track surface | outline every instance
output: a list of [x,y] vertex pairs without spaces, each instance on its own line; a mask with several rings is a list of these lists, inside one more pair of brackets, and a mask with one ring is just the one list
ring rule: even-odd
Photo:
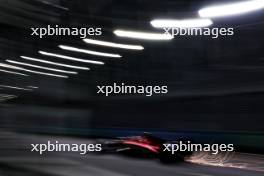
[[264,160],[263,156],[243,154],[237,154],[233,159],[226,163],[217,164],[207,159],[198,159],[195,157],[186,162],[169,165],[162,165],[158,160],[152,159],[133,158],[117,155],[99,155],[93,154],[81,155],[77,153],[67,152],[55,152],[44,155],[40,155],[36,153],[30,152],[30,143],[47,143],[48,140],[57,140],[63,143],[87,143],[92,142],[91,140],[72,138],[43,136],[19,134],[14,133],[0,132],[0,176],[45,176],[49,175],[54,176],[263,176]]

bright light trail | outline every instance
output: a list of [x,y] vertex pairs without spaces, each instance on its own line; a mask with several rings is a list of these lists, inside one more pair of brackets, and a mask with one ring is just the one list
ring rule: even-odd
[[21,58],[32,61],[43,63],[53,65],[65,67],[70,68],[84,70],[91,70],[87,67],[83,67],[71,65],[61,63],[49,61],[41,59],[34,58],[25,56],[20,56]]
[[35,89],[38,89],[40,87],[32,86],[27,86],[27,87]]
[[0,85],[0,87],[7,88],[20,90],[33,91],[32,89],[28,89],[19,87],[4,85]]
[[0,102],[1,102],[11,99],[19,97],[15,95],[1,94],[0,94]]
[[152,40],[169,40],[173,39],[173,36],[168,34],[162,33],[158,33],[142,32],[137,31],[121,30],[116,30],[115,29],[114,34],[120,37],[130,38],[135,39]]
[[86,63],[101,65],[104,65],[104,62],[98,61],[89,60],[77,58],[63,55],[58,54],[54,53],[51,53],[43,51],[39,51],[40,54],[48,56],[60,58],[68,60],[81,62]]
[[30,67],[42,69],[52,71],[64,73],[71,74],[77,74],[77,72],[69,71],[68,71],[57,69],[46,67],[36,65],[20,62],[19,62],[11,60],[6,60],[7,62],[19,65],[28,66]]
[[188,19],[182,20],[164,19],[157,19],[153,20],[150,22],[153,27],[158,28],[192,28],[205,27],[209,26],[213,24],[212,20],[208,19],[204,19],[200,18],[201,19]]
[[235,3],[231,3],[220,5],[211,6],[203,8],[200,10],[199,11],[199,15],[202,17],[211,18],[216,17],[220,17],[236,15],[248,13],[254,11],[260,10],[264,8],[264,0],[252,0],[248,1]]
[[121,58],[122,56],[118,54],[107,53],[103,52],[99,52],[90,50],[82,49],[74,47],[62,45],[59,45],[59,48],[66,50],[77,52],[88,54],[93,55],[105,57],[108,57]]
[[0,99],[4,100],[3,99],[13,98],[18,97],[16,95],[2,94],[0,94]]
[[0,69],[0,72],[5,72],[6,73],[18,75],[25,76],[29,76],[29,75],[17,72],[10,71],[2,69]]
[[3,67],[12,69],[19,70],[32,73],[37,74],[50,76],[62,78],[68,78],[68,76],[61,75],[48,73],[36,71],[31,70],[20,67],[15,66],[7,64],[0,63],[0,67]]
[[83,41],[89,44],[92,44],[102,46],[117,48],[125,49],[134,50],[142,50],[145,48],[142,46],[138,45],[122,44],[110,42],[103,41],[91,39],[83,39]]

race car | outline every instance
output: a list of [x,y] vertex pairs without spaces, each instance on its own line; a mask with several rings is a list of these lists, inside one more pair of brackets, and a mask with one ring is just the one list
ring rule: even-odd
[[172,153],[170,149],[168,144],[176,144],[180,142],[186,142],[182,140],[174,141],[169,141],[156,137],[149,133],[143,133],[145,134],[139,136],[119,137],[121,138],[99,141],[102,145],[102,151],[100,152],[107,153],[117,153],[124,154],[132,156],[136,156],[152,158],[158,158],[161,162],[165,163],[169,163],[179,161],[184,161],[184,158],[191,155],[193,153],[189,152],[181,152],[179,151]]

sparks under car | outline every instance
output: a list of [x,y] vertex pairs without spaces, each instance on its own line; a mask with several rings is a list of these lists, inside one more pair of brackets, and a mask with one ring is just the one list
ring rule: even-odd
[[149,157],[158,158],[161,162],[166,163],[180,161],[184,161],[184,157],[191,155],[191,152],[180,152],[180,151],[173,154],[169,151],[168,150],[164,150],[165,148],[164,144],[171,143],[179,143],[179,141],[168,141],[154,136],[148,133],[144,133],[143,135],[137,136],[123,137],[115,139],[101,141],[102,145],[102,152],[105,153],[116,153],[125,154],[133,156]]

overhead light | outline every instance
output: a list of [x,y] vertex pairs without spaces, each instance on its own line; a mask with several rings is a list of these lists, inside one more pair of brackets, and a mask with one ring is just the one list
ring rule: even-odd
[[75,61],[87,63],[100,65],[104,65],[104,62],[91,60],[82,59],[68,56],[58,54],[54,53],[51,53],[43,51],[39,51],[40,54],[53,57],[61,58],[63,59]]
[[204,8],[203,7],[200,11],[199,9],[199,15],[202,17],[210,18],[214,17],[218,17],[229,16],[247,13],[253,11],[260,10],[264,8],[264,1],[262,0],[252,0],[250,1],[241,2],[235,3],[231,3],[220,5],[215,6],[211,6]]
[[69,8],[56,4],[55,3],[43,0],[35,0],[37,1],[44,4],[54,7],[59,9],[68,11],[69,9]]
[[173,39],[173,36],[168,34],[158,33],[141,32],[137,31],[120,30],[116,30],[115,29],[114,34],[120,37],[130,38],[135,39],[152,40],[169,40]]
[[4,94],[0,94],[0,100],[11,99],[11,98],[15,98],[18,96],[14,95]]
[[59,63],[57,62],[53,62],[45,60],[35,58],[24,56],[20,56],[21,58],[32,61],[43,63],[53,65],[65,67],[70,68],[84,70],[91,70],[87,67],[83,67],[71,65]]
[[68,78],[68,76],[61,75],[49,73],[41,72],[27,69],[20,67],[15,66],[8,64],[0,63],[0,67],[3,67],[12,69],[19,70],[32,73],[37,74],[50,76],[62,78]]
[[66,50],[77,52],[79,52],[92,55],[107,57],[121,58],[122,56],[118,54],[107,53],[103,52],[99,52],[90,50],[82,49],[74,47],[62,45],[59,45],[60,48]]
[[15,95],[1,94],[0,94],[0,102],[1,102],[11,99],[19,97]]
[[32,86],[27,86],[28,88],[37,89],[40,87]]
[[151,25],[156,28],[190,28],[206,27],[211,25],[213,24],[212,20],[208,19],[189,19],[181,20],[163,19],[156,19],[151,21]]
[[32,91],[34,90],[30,89],[18,87],[5,85],[0,85],[0,87],[7,88],[21,90]]
[[91,39],[83,39],[83,41],[89,44],[91,44],[103,46],[117,48],[125,49],[134,50],[142,50],[145,48],[142,46],[138,45],[122,44],[110,42],[103,41]]
[[23,70],[23,68],[14,66],[9,64],[0,63],[0,67],[2,67],[12,69],[19,70]]
[[58,72],[70,74],[77,74],[77,72],[69,71],[68,71],[57,69],[46,67],[36,65],[20,62],[19,62],[11,60],[6,60],[7,62],[20,65],[27,66],[35,68],[44,69],[46,70]]
[[5,72],[6,73],[18,75],[25,76],[29,76],[29,75],[17,72],[5,70],[4,69],[0,69],[0,72]]

